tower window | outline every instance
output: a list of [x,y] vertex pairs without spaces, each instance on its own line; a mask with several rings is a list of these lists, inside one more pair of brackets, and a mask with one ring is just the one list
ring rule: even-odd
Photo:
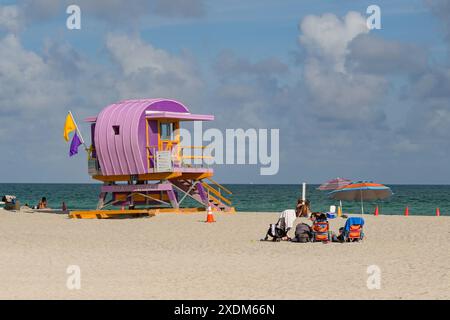
[[120,126],[116,125],[112,126],[112,127],[115,135],[119,135],[120,133]]
[[161,123],[160,126],[160,131],[161,139],[164,140],[174,140],[174,123]]

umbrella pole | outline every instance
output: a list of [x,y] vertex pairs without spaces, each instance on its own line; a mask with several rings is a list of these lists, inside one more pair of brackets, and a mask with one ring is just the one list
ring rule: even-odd
[[362,190],[360,190],[361,204],[361,213],[363,216],[364,212],[364,207],[362,194]]
[[305,202],[306,198],[306,184],[304,181],[302,184],[302,201]]

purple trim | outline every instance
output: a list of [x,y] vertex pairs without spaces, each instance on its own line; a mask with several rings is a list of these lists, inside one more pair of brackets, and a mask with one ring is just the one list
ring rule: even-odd
[[158,111],[180,112],[182,112],[189,113],[189,112],[188,108],[179,102],[175,101],[176,100],[159,99],[160,101],[153,103],[152,104],[151,110]]
[[193,173],[212,173],[215,171],[211,168],[176,168],[175,167],[174,172]]
[[194,114],[186,113],[166,112],[146,112],[146,118],[151,119],[171,119],[183,121],[183,120],[198,121],[213,121],[215,116],[211,115],[206,115]]
[[92,123],[91,126],[91,144],[94,149],[94,151],[92,153],[92,158],[96,159],[97,157],[95,142],[94,140],[95,132],[96,123]]
[[198,193],[203,203],[207,206],[209,202],[208,200],[208,196],[206,191],[205,190],[205,189],[201,183],[198,183],[196,186]]
[[95,122],[97,121],[97,117],[95,116],[90,116],[92,117],[88,117],[84,119],[84,122]]
[[174,193],[172,185],[170,183],[171,190],[168,190],[167,193],[168,196],[171,204],[173,208],[178,208],[179,206],[175,193]]
[[172,186],[171,185],[166,183],[167,184],[160,184],[138,185],[120,185],[102,186],[101,188],[101,192],[138,192],[159,191],[167,191],[172,190]]
[[[158,147],[158,123],[155,119],[154,121],[149,121],[149,141],[150,139],[149,145],[152,146],[156,147],[155,151]],[[150,164],[151,168],[154,168],[155,166],[155,158],[151,158],[150,160]],[[153,153],[151,150],[151,155],[156,156],[156,153]]]

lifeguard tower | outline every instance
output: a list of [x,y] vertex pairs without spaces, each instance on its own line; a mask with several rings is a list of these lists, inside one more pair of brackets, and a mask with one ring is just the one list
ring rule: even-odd
[[[91,124],[91,138],[92,144],[89,151],[88,170],[93,179],[103,182],[96,211],[74,212],[70,216],[77,218],[92,216],[102,217],[114,214],[129,214],[147,212],[183,212],[202,211],[209,206],[215,211],[234,212],[230,199],[231,191],[212,180],[214,171],[204,163],[204,146],[181,146],[179,130],[182,121],[213,121],[215,116],[192,114],[182,103],[167,99],[141,99],[139,100],[127,100],[112,104],[103,109],[99,115],[85,120]],[[191,206],[187,207],[184,202],[189,202]],[[192,164],[193,159],[197,159],[196,164]],[[115,207],[120,210],[109,210]]]

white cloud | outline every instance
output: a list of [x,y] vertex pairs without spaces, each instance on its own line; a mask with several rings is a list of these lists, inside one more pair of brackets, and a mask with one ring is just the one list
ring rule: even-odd
[[307,53],[305,60],[303,76],[303,84],[308,91],[311,106],[310,111],[319,121],[343,123],[352,126],[361,124],[381,125],[385,119],[383,111],[375,104],[383,98],[387,82],[382,76],[354,72],[346,69],[346,59],[348,58],[350,45],[357,37],[369,33],[365,19],[360,13],[350,12],[341,19],[332,14],[325,14],[321,16],[307,16],[300,24],[300,43]]
[[371,75],[342,73],[330,71],[328,67],[317,60],[312,60],[305,66],[304,77],[304,83],[310,93],[310,97],[314,107],[313,112],[318,118],[325,120],[331,120],[351,122],[358,121],[365,123],[371,122],[375,125],[377,121],[384,120],[383,113],[379,106],[375,106],[375,102],[382,99],[387,83],[383,78]]
[[1,112],[22,112],[26,113],[32,110],[41,111],[47,110],[51,106],[55,100],[61,103],[66,100],[66,89],[65,84],[56,79],[52,69],[40,56],[33,52],[23,48],[18,38],[11,34],[9,34],[0,39],[0,74],[0,85],[1,89],[0,102],[2,106]]
[[329,13],[319,16],[310,15],[305,17],[300,24],[301,35],[300,36],[300,42],[307,50],[311,56],[316,56],[322,60],[330,64],[334,71],[341,72],[345,71],[344,66],[345,58],[348,52],[348,45],[357,35],[368,33],[369,31],[366,25],[366,19],[360,13],[354,12],[349,12],[342,20],[333,14]]
[[72,105],[77,107],[92,106],[92,101],[105,104],[117,99],[148,97],[192,97],[203,86],[195,63],[187,56],[176,56],[143,42],[140,38],[109,34],[106,40],[106,48],[116,68],[106,68],[81,55],[73,48],[67,44],[48,41],[44,44],[43,54],[39,54],[23,47],[18,37],[12,34],[8,34],[0,39],[0,102],[2,114],[20,114],[36,116],[34,112],[45,112]]
[[178,98],[189,97],[193,98],[202,87],[202,82],[199,77],[199,73],[195,64],[188,55],[180,56],[176,56],[155,47],[148,43],[144,43],[140,38],[121,35],[109,34],[106,40],[106,46],[113,60],[121,69],[120,79],[118,79],[116,84],[121,96],[143,97],[162,96],[169,96]]
[[15,33],[21,30],[23,23],[23,17],[21,12],[16,5],[12,5],[2,6],[0,4],[0,30],[4,29],[4,30]]

